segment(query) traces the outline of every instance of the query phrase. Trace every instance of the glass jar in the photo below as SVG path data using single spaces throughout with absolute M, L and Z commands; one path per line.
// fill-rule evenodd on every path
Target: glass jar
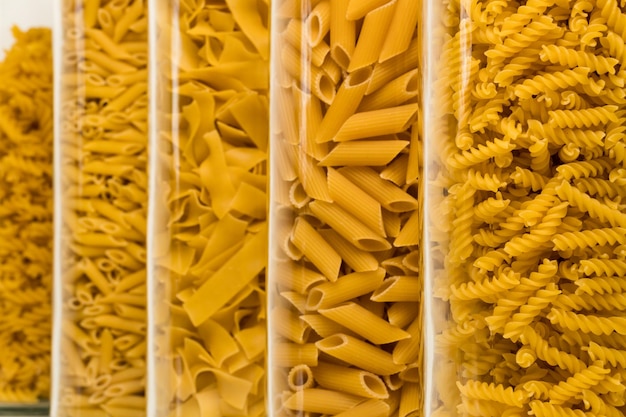
M 152 2 L 152 90 L 154 125 L 150 144 L 152 149 L 149 239 L 149 281 L 151 328 L 149 352 L 153 366 L 149 388 L 149 415 L 189 417 L 200 416 L 265 416 L 265 370 L 266 320 L 265 272 L 268 240 L 267 217 L 267 185 L 269 60 L 268 1 L 183 2 L 170 0 Z
M 146 236 L 148 112 L 148 56 L 146 3 L 142 0 L 58 0 L 56 4 L 58 33 L 55 53 L 58 60 L 57 70 L 56 143 L 57 160 L 55 186 L 57 212 L 56 233 L 56 254 L 55 331 L 52 415 L 59 417 L 88 416 L 145 416 L 147 314 L 146 309 Z
M 53 225 L 52 177 L 53 173 L 53 76 L 51 18 L 50 2 L 29 0 L 22 2 L 0 2 L 0 335 L 0 413 L 15 415 L 47 413 L 50 386 L 51 313 Z
M 421 88 L 420 57 L 422 41 L 418 26 L 422 3 L 414 0 L 384 1 L 310 1 L 279 0 L 272 4 L 273 52 L 272 81 L 270 237 L 268 289 L 270 415 L 276 416 L 338 415 L 343 416 L 411 416 L 419 414 L 421 394 L 422 277 L 420 271 L 421 212 L 419 191 L 421 158 L 421 110 L 418 103 Z
M 427 272 L 428 323 L 427 416 L 622 415 L 626 411 L 623 354 L 625 348 L 626 322 L 622 285 L 626 269 L 626 208 L 624 201 L 626 106 L 622 5 L 615 1 L 530 2 L 429 3 L 429 15 L 438 17 L 428 22 L 430 67 L 426 84 L 432 86 L 425 100 L 425 130 L 431 141 L 425 156 L 427 244 L 424 257 L 429 261 Z

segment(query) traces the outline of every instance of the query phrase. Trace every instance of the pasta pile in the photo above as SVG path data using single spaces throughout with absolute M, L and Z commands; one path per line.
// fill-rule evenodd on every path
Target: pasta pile
M 436 331 L 436 384 L 439 403 L 435 416 L 623 416 L 626 412 L 626 297 L 626 245 L 626 216 L 624 178 L 626 171 L 626 118 L 624 4 L 612 0 L 557 2 L 538 0 L 524 2 L 492 0 L 479 3 L 446 1 L 441 12 L 442 31 L 436 31 L 441 52 L 432 107 L 438 115 L 432 126 L 433 161 L 429 175 L 430 238 L 428 255 L 433 267 Z
M 60 190 L 62 213 L 61 259 L 62 277 L 62 340 L 60 345 L 59 408 L 54 414 L 61 416 L 145 416 L 146 326 L 146 251 L 145 246 L 147 191 L 147 19 L 144 0 L 68 0 L 63 2 L 62 53 L 60 136 L 58 142 L 62 160 Z
M 23 32 L 14 27 L 15 44 L 7 52 L 4 61 L 0 62 L 0 403 L 34 402 L 49 395 L 51 312 L 50 302 L 52 279 L 52 71 L 51 34 L 49 29 L 37 28 Z
M 157 46 L 159 75 L 157 93 L 159 124 L 154 148 L 158 153 L 159 164 L 154 168 L 157 190 L 151 226 L 155 228 L 154 278 L 155 326 L 156 394 L 151 399 L 159 416 L 238 416 L 253 417 L 265 415 L 265 269 L 267 262 L 267 178 L 269 59 L 268 2 L 253 0 L 227 0 L 195 3 L 163 2 L 163 9 L 154 10 L 159 25 Z
M 418 110 L 418 20 L 421 4 L 414 0 L 381 1 L 341 0 L 304 2 L 284 0 L 273 3 L 277 61 L 272 106 L 275 117 L 272 126 L 272 249 L 270 253 L 269 287 L 270 350 L 271 406 L 275 416 L 416 416 L 419 411 L 421 396 L 421 290 L 419 240 L 421 232 L 418 187 L 420 148 Z

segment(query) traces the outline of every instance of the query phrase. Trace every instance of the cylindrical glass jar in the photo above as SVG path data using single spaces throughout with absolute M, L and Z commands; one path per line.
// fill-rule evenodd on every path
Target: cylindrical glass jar
M 57 214 L 56 222 L 55 323 L 52 415 L 59 417 L 86 416 L 145 416 L 146 344 L 146 259 L 147 153 L 148 127 L 147 70 L 148 56 L 146 3 L 142 0 L 60 0 L 55 3 L 58 12 L 56 49 L 57 65 L 57 131 L 55 147 L 57 153 L 55 187 Z
M 268 291 L 270 411 L 272 416 L 340 415 L 345 416 L 413 416 L 419 413 L 421 394 L 421 254 L 419 250 L 421 219 L 418 188 L 420 175 L 421 144 L 419 107 L 421 38 L 417 34 L 422 2 L 413 0 L 373 1 L 335 0 L 307 1 L 279 0 L 272 3 L 273 56 L 272 81 L 270 237 Z
M 490 1 L 479 3 L 429 1 L 429 15 L 438 17 L 429 22 L 429 72 L 426 85 L 433 86 L 425 101 L 425 130 L 431 139 L 425 156 L 427 245 L 429 314 L 427 351 L 431 352 L 427 394 L 429 406 L 426 415 L 437 416 L 620 416 L 626 412 L 624 360 L 626 348 L 626 300 L 623 295 L 626 270 L 626 209 L 624 199 L 626 109 L 623 5 L 614 0 L 559 2 L 530 1 L 524 2 Z
M 51 7 L 47 1 L 28 0 L 24 2 L 0 2 L 0 413 L 19 415 L 46 411 L 50 388 L 51 310 L 53 225 L 52 167 L 53 151 L 53 64 L 52 60 Z
M 149 281 L 151 328 L 149 352 L 152 368 L 149 390 L 149 415 L 167 417 L 265 416 L 265 355 L 266 335 L 265 312 L 265 269 L 267 262 L 267 183 L 269 60 L 268 2 L 263 0 L 195 2 L 152 1 L 152 106 L 155 123 L 151 138 L 151 177 L 149 239 Z

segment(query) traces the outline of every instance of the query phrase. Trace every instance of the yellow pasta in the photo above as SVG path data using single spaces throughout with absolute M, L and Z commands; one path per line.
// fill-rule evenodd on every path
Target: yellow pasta
M 267 161 L 269 137 L 269 39 L 267 2 L 252 0 L 226 0 L 215 2 L 187 2 L 165 1 L 153 10 L 155 56 L 150 56 L 155 76 L 150 89 L 156 99 L 156 117 L 150 147 L 155 163 L 150 168 L 152 229 L 155 239 L 147 255 L 154 268 L 147 272 L 154 278 L 147 288 L 153 296 L 152 305 L 158 316 L 151 329 L 155 342 L 148 346 L 154 354 L 154 370 L 149 407 L 150 414 L 197 416 L 263 416 L 265 404 L 265 273 L 269 237 L 267 225 Z M 317 272 L 298 269 L 286 257 L 281 268 L 285 277 L 296 271 L 301 272 L 300 281 L 287 291 L 294 304 L 304 304 L 299 290 L 325 277 Z M 311 329 L 287 308 L 274 311 L 285 319 L 278 331 L 294 341 L 303 341 Z M 282 360 L 290 368 L 299 365 L 313 366 L 317 360 L 317 350 L 292 348 L 295 343 L 285 343 Z M 281 234 L 280 240 L 296 257 L 307 229 L 305 224 L 297 235 Z M 311 87 L 329 78 L 319 69 Z M 286 187 L 286 198 L 298 199 L 297 191 Z M 294 105 L 292 111 L 315 111 Z M 288 52 L 295 54 L 299 46 L 296 42 Z M 291 67 L 293 73 L 304 77 L 297 67 Z
M 388 390 L 384 383 L 382 378 L 372 373 L 357 369 L 328 363 L 319 363 L 314 369 L 313 377 L 317 383 L 324 388 L 337 390 L 367 398 L 385 399 L 389 397 Z
M 349 329 L 375 344 L 388 344 L 411 336 L 400 328 L 395 327 L 385 320 L 379 317 L 370 311 L 352 302 L 348 302 L 328 309 L 319 309 L 320 314 Z M 360 317 L 360 322 L 354 322 L 354 317 Z
M 145 415 L 146 333 L 147 335 L 145 249 L 147 192 L 146 169 L 147 70 L 145 59 L 140 59 L 138 49 L 126 50 L 124 43 L 147 46 L 147 33 L 130 32 L 127 27 L 146 15 L 146 6 L 143 1 L 103 2 L 83 0 L 62 2 L 63 18 L 60 28 L 62 43 L 60 62 L 61 80 L 68 80 L 65 75 L 76 74 L 76 80 L 60 84 L 62 110 L 57 114 L 61 125 L 58 143 L 61 152 L 60 195 L 71 194 L 75 197 L 61 199 L 60 276 L 63 291 L 59 300 L 63 322 L 61 330 L 76 357 L 59 353 L 58 392 L 87 397 L 86 404 L 57 401 L 56 415 Z M 121 403 L 109 405 L 109 400 L 130 395 L 134 397 L 133 408 Z M 117 78 L 127 81 L 109 83 Z
M 421 340 L 419 253 L 421 221 L 418 198 L 421 161 L 418 102 L 421 78 L 418 68 L 418 18 L 421 12 L 421 2 L 377 0 L 348 0 L 316 1 L 280 0 L 272 4 L 272 27 L 277 28 L 274 46 L 271 140 L 270 231 L 271 240 L 268 273 L 270 335 L 268 368 L 271 415 L 366 415 L 391 417 L 398 414 L 403 384 L 408 383 L 421 387 L 419 373 L 421 358 L 414 352 Z M 312 385 L 308 378 L 304 389 L 288 381 L 292 369 L 301 363 L 291 356 L 286 362 L 280 349 L 286 346 L 311 348 L 312 343 L 319 356 L 307 363 L 312 373 Z M 296 316 L 308 332 L 286 331 Z M 415 412 L 413 403 L 405 400 L 407 415 Z M 342 407 L 329 405 L 346 400 Z M 406 396 L 416 393 L 412 385 Z M 410 258 L 405 268 L 401 259 Z
M 361 402 L 361 398 L 357 396 L 342 393 L 335 391 L 316 388 L 311 388 L 296 392 L 284 402 L 285 408 L 296 410 L 303 410 L 307 412 L 329 414 L 334 415 L 347 410 L 355 406 Z
M 14 40 L 0 64 L 0 242 L 0 351 L 0 403 L 34 403 L 48 398 L 50 389 L 50 358 L 52 267 L 52 136 L 53 122 L 51 32 L 45 28 L 34 28 L 24 31 L 14 27 L 11 32 Z
M 622 197 L 615 191 L 621 184 L 624 132 L 624 85 L 619 64 L 621 53 L 623 25 L 620 5 L 614 1 L 562 3 L 557 6 L 538 1 L 432 5 L 439 22 L 428 22 L 426 32 L 434 34 L 426 56 L 435 57 L 424 85 L 432 85 L 431 95 L 425 98 L 425 135 L 438 138 L 424 157 L 427 182 L 425 208 L 429 241 L 423 254 L 428 263 L 431 328 L 433 336 L 424 349 L 433 352 L 432 391 L 424 393 L 432 404 L 426 414 L 487 416 L 502 415 L 586 415 L 620 416 L 624 411 L 623 390 L 614 378 L 621 378 L 622 369 L 617 360 L 626 346 L 622 341 L 624 309 L 619 281 L 623 275 L 624 260 L 620 240 L 625 208 Z M 419 357 L 419 349 L 402 340 L 393 351 L 394 359 Z M 400 414 L 412 412 L 416 404 L 401 397 Z

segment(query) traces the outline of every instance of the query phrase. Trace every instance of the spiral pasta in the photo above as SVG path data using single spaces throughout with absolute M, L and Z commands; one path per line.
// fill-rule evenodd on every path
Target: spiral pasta
M 51 33 L 49 29 L 39 28 L 22 31 L 16 27 L 12 29 L 15 42 L 0 65 L 0 317 L 0 403 L 29 403 L 48 398 L 50 385 L 50 358 L 52 263 L 52 79 Z
M 433 318 L 436 337 L 430 347 L 436 352 L 435 405 L 428 413 L 447 415 L 495 416 L 510 415 L 560 416 L 626 415 L 626 402 L 622 385 L 624 356 L 626 259 L 624 249 L 624 162 L 626 146 L 624 47 L 625 17 L 615 0 L 554 2 L 540 0 L 469 2 L 450 1 L 432 6 L 434 14 L 444 16 L 441 22 L 429 25 L 434 38 L 430 48 L 439 56 L 429 81 L 436 93 L 425 104 L 433 109 L 431 119 L 426 119 L 425 134 L 441 141 L 430 148 L 425 169 L 427 184 L 426 218 L 430 237 L 425 256 L 429 260 L 434 312 L 448 311 Z

